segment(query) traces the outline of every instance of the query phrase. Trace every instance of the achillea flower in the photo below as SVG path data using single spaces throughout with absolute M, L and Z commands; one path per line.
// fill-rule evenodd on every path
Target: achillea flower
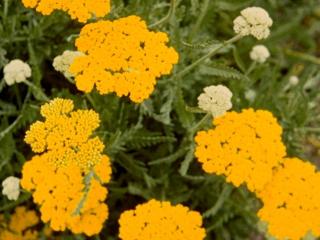
M 4 79 L 7 85 L 12 85 L 15 83 L 19 83 L 24 81 L 28 78 L 31 77 L 31 70 L 30 66 L 26 63 L 18 59 L 16 59 L 11 61 L 4 67 L 3 71 L 4 75 Z
M 270 29 L 268 29 L 272 26 L 273 22 L 268 13 L 263 8 L 257 7 L 249 7 L 241 11 L 241 15 L 236 18 L 233 23 L 234 23 L 234 31 L 238 34 L 242 35 L 243 36 L 251 35 L 258 39 L 259 40 L 264 39 L 268 37 L 270 33 Z
M 293 75 L 294 76 L 290 76 L 289 80 L 289 84 L 292 86 L 296 86 L 299 82 L 299 78 L 297 76 Z
M 232 92 L 226 87 L 221 85 L 216 85 L 218 86 L 213 86 L 205 87 L 204 89 L 204 93 L 200 94 L 198 98 L 198 104 L 199 108 L 212 114 L 212 116 L 217 117 L 222 115 L 226 113 L 226 111 L 232 108 L 232 104 L 231 100 L 232 96 Z
M 272 179 L 258 195 L 258 197 L 263 201 L 263 207 L 259 210 L 258 215 L 262 220 L 268 223 L 268 229 L 269 233 L 278 239 L 286 239 L 297 240 L 301 239 L 310 231 L 316 236 L 320 237 L 320 227 L 319 223 L 320 217 L 320 209 L 319 205 L 320 199 L 320 174 L 313 165 L 296 158 L 291 159 L 285 159 L 282 166 L 275 173 Z
M 83 177 L 83 173 L 79 167 L 74 163 L 62 168 L 57 168 L 49 162 L 45 155 L 40 156 L 36 156 L 30 161 L 26 162 L 23 168 L 21 184 L 23 188 L 33 193 L 34 202 L 40 205 L 41 219 L 44 223 L 49 223 L 51 228 L 56 231 L 62 231 L 69 229 L 76 234 L 84 233 L 89 236 L 99 233 L 103 226 L 103 222 L 108 218 L 108 207 L 104 202 L 107 196 L 107 189 L 101 185 L 110 181 L 111 170 L 108 156 L 103 155 L 100 162 L 93 169 L 99 181 L 93 176 L 90 180 L 89 187 L 87 193 L 83 190 L 86 188 Z
M 73 63 L 74 59 L 78 57 L 84 55 L 80 52 L 67 50 L 63 52 L 63 54 L 58 56 L 54 58 L 53 65 L 53 66 L 57 72 L 58 71 L 64 74 L 67 78 L 69 77 L 73 77 L 73 74 L 69 72 L 69 68 L 72 63 Z
M 205 238 L 205 231 L 202 227 L 202 218 L 199 213 L 179 204 L 180 205 L 173 206 L 168 202 L 160 202 L 156 200 L 151 200 L 148 202 L 137 206 L 135 210 L 129 210 L 122 213 L 119 220 L 120 228 L 119 238 L 123 240 L 133 240 L 137 239 L 150 240 L 158 239 L 175 240 L 201 240 Z
M 26 133 L 25 140 L 31 147 L 34 152 L 41 154 L 50 162 L 58 166 L 64 166 L 75 162 L 82 170 L 87 171 L 93 166 L 99 162 L 102 156 L 104 145 L 98 137 L 91 137 L 94 130 L 98 127 L 100 122 L 98 114 L 92 110 L 81 110 L 73 111 L 74 106 L 71 100 L 57 98 L 45 104 L 41 108 L 41 114 L 45 119 L 43 122 L 39 121 L 35 122 Z
M 77 1 L 67 0 L 21 0 L 25 7 L 34 8 L 39 12 L 43 14 L 43 15 L 47 15 L 51 14 L 55 10 L 62 10 L 66 12 L 70 15 L 72 19 L 76 19 L 80 22 L 85 22 L 93 16 L 98 17 L 103 17 L 110 12 L 110 0 L 75 0 Z
M 114 92 L 119 96 L 129 96 L 132 101 L 139 103 L 146 99 L 153 91 L 157 78 L 170 73 L 174 64 L 178 62 L 178 53 L 171 47 L 167 47 L 168 38 L 167 34 L 160 32 L 153 32 L 148 30 L 146 23 L 136 16 L 131 16 L 113 21 L 100 21 L 95 23 L 87 24 L 81 31 L 80 36 L 76 41 L 76 47 L 86 55 L 76 58 L 69 70 L 74 75 L 77 88 L 82 91 L 86 92 L 90 92 L 95 85 L 100 94 L 105 94 Z
M 11 216 L 11 218 L 8 223 L 5 219 L 3 215 L 0 215 L 0 239 L 3 240 L 35 240 L 39 239 L 38 232 L 30 229 L 35 226 L 39 223 L 39 219 L 35 211 L 29 210 L 28 210 L 24 207 L 17 207 L 14 212 Z
M 272 177 L 273 168 L 279 165 L 285 155 L 285 147 L 281 140 L 282 129 L 277 122 L 277 121 L 269 111 L 261 110 L 245 109 L 241 113 L 233 112 L 228 112 L 221 117 L 214 119 L 213 123 L 216 128 L 206 131 L 200 131 L 194 139 L 197 145 L 195 153 L 205 172 L 226 176 L 228 182 L 232 182 L 236 186 L 245 183 L 250 191 L 259 191 Z
M 255 61 L 259 63 L 263 63 L 270 57 L 270 53 L 268 49 L 263 45 L 257 45 L 253 47 L 250 53 L 250 56 L 251 60 Z
M 12 176 L 8 177 L 2 182 L 3 191 L 2 189 L 2 194 L 7 196 L 9 200 L 17 200 L 20 194 L 20 179 Z

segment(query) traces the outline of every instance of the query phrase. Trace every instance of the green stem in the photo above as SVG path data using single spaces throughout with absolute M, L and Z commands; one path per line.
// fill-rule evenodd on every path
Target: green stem
M 186 74 L 192 70 L 198 65 L 208 58 L 209 58 L 215 55 L 218 51 L 231 44 L 242 38 L 242 36 L 241 35 L 237 35 L 232 38 L 226 41 L 218 46 L 214 48 L 208 53 L 202 57 L 200 58 L 180 72 L 176 74 L 175 78 L 181 78 L 186 75 Z
M 176 6 L 176 0 L 171 0 L 170 7 L 170 8 L 166 16 L 158 21 L 148 26 L 151 28 L 153 28 L 162 24 L 170 20 L 171 16 L 174 14 Z
M 229 197 L 233 189 L 232 185 L 228 184 L 226 184 L 223 189 L 218 199 L 213 207 L 206 211 L 203 215 L 204 218 L 206 218 L 214 216 L 221 208 L 226 199 Z
M 17 206 L 29 200 L 31 196 L 31 195 L 32 194 L 28 193 L 24 195 L 17 200 L 18 201 L 10 202 L 10 203 L 0 207 L 0 212 L 2 212 L 8 210 Z
M 246 72 L 245 73 L 246 76 L 248 76 L 255 68 L 257 64 L 256 60 L 255 62 L 254 60 L 250 65 Z
M 189 42 L 191 41 L 199 29 L 208 10 L 209 6 L 210 0 L 205 0 L 204 4 L 203 5 L 202 10 L 197 20 L 197 21 L 193 27 L 191 31 L 191 33 L 189 37 Z
M 9 0 L 4 0 L 4 7 L 3 12 L 4 22 L 6 18 L 7 17 L 9 4 Z
M 41 95 L 42 100 L 47 101 L 49 101 L 50 100 L 42 90 L 31 82 L 27 80 L 23 81 L 23 83 L 24 83 L 31 88 L 38 94 L 39 94 L 40 97 Z
M 207 113 L 200 121 L 191 128 L 189 132 L 190 132 L 191 135 L 195 134 L 193 133 L 195 132 L 209 119 L 213 116 L 209 113 Z
M 296 51 L 289 49 L 285 49 L 284 51 L 287 55 L 295 57 L 301 59 L 305 61 L 308 61 L 312 63 L 320 65 L 320 58 L 318 58 L 314 56 L 304 53 Z
M 0 133 L 0 141 L 16 126 L 19 122 L 22 117 L 22 115 L 19 115 L 13 123 L 3 131 L 1 132 Z
M 81 214 L 81 210 L 84 206 L 86 199 L 87 201 L 88 194 L 90 190 L 91 184 L 91 180 L 94 178 L 95 174 L 93 170 L 92 170 L 85 176 L 84 181 L 85 187 L 83 191 L 84 192 L 82 197 L 78 205 L 73 214 L 74 216 L 79 215 Z

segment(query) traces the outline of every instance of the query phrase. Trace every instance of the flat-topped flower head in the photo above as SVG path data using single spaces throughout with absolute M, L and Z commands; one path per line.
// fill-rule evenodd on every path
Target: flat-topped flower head
M 46 119 L 43 121 L 38 121 L 31 125 L 30 129 L 26 133 L 25 140 L 31 147 L 34 152 L 44 155 L 49 161 L 57 166 L 65 166 L 71 163 L 76 163 L 82 170 L 87 171 L 100 161 L 104 147 L 104 145 L 100 139 L 92 136 L 94 130 L 99 126 L 100 122 L 98 114 L 92 110 L 81 110 L 73 111 L 73 104 L 72 100 L 57 98 L 45 104 L 41 108 L 41 115 Z
M 111 173 L 110 161 L 106 155 L 103 155 L 100 162 L 93 169 L 97 178 L 92 177 L 87 194 L 84 191 L 85 187 L 82 170 L 76 164 L 71 164 L 64 168 L 58 168 L 49 163 L 45 155 L 40 156 L 36 156 L 31 160 L 26 162 L 23 168 L 21 184 L 24 189 L 32 192 L 34 202 L 40 205 L 41 219 L 44 223 L 49 223 L 51 228 L 56 231 L 62 231 L 69 229 L 76 234 L 84 233 L 89 236 L 99 233 L 102 229 L 103 223 L 108 217 L 108 207 L 104 202 L 107 196 L 108 190 L 101 185 L 109 182 Z
M 16 207 L 14 212 L 11 216 L 9 221 L 6 221 L 3 215 L 0 215 L 0 239 L 3 240 L 38 240 L 40 237 L 37 231 L 31 229 L 39 223 L 39 219 L 35 211 L 31 210 L 27 210 L 25 207 L 21 206 L 22 207 Z
M 255 61 L 259 63 L 263 63 L 270 57 L 270 53 L 268 49 L 263 45 L 257 45 L 253 47 L 250 53 L 250 56 L 251 60 Z
M 174 206 L 169 202 L 162 202 L 155 200 L 151 200 L 143 204 L 138 205 L 134 210 L 129 210 L 122 213 L 119 220 L 120 227 L 119 236 L 121 240 L 133 240 L 137 239 L 150 240 L 160 239 L 173 240 L 203 240 L 205 237 L 205 230 L 202 226 L 202 218 L 200 213 L 191 210 L 181 204 Z
M 272 178 L 273 168 L 279 165 L 286 153 L 281 137 L 282 129 L 272 114 L 269 111 L 261 110 L 246 109 L 239 113 L 235 112 L 228 112 L 224 115 L 214 119 L 213 123 L 216 127 L 207 131 L 200 131 L 195 138 L 196 146 L 195 154 L 202 166 L 205 172 L 226 176 L 227 181 L 232 183 L 236 186 L 243 184 L 247 185 L 248 189 L 254 192 L 260 190 Z
M 263 206 L 259 211 L 258 215 L 262 220 L 268 224 L 268 232 L 277 239 L 283 240 L 285 239 L 300 240 L 310 232 L 316 237 L 320 237 L 320 227 L 319 223 L 320 219 L 320 208 L 319 204 L 320 200 L 320 175 L 314 165 L 296 158 L 285 159 L 282 166 L 276 171 L 272 179 L 260 193 L 258 193 L 258 197 L 262 200 Z
M 169 40 L 167 34 L 162 32 L 153 32 L 148 30 L 146 23 L 137 16 L 131 16 L 111 21 L 101 21 L 84 26 L 76 43 L 77 49 L 86 55 L 76 58 L 69 71 L 76 76 L 75 81 L 78 89 L 85 92 L 91 92 L 95 85 L 100 94 L 105 94 L 114 92 L 119 96 L 128 96 L 133 101 L 139 103 L 148 98 L 153 91 L 156 83 L 156 79 L 171 72 L 173 65 L 177 63 L 178 59 L 178 54 L 173 48 L 166 46 Z
M 69 70 L 71 64 L 73 63 L 74 59 L 78 57 L 84 55 L 80 52 L 67 50 L 63 52 L 63 54 L 58 56 L 54 58 L 53 65 L 53 66 L 57 72 L 58 71 L 65 75 L 65 77 L 70 78 L 68 77 L 73 77 L 73 75 Z
M 43 15 L 47 15 L 51 14 L 55 10 L 61 10 L 66 12 L 70 15 L 72 19 L 76 19 L 80 22 L 85 22 L 93 16 L 98 17 L 103 17 L 110 12 L 110 0 L 21 0 L 25 7 L 34 8 L 39 12 L 43 14 Z
M 241 15 L 236 18 L 233 23 L 234 23 L 234 31 L 238 34 L 242 35 L 243 36 L 251 35 L 258 39 L 259 40 L 264 39 L 268 37 L 270 33 L 270 29 L 268 29 L 272 26 L 273 22 L 269 15 L 267 11 L 266 12 L 263 8 L 257 7 L 249 7 L 241 11 Z
M 231 100 L 232 96 L 232 92 L 226 87 L 222 85 L 216 85 L 218 86 L 211 85 L 213 86 L 205 87 L 204 89 L 204 93 L 200 94 L 198 98 L 198 106 L 203 110 L 212 114 L 213 117 L 217 117 L 223 115 L 228 110 L 232 108 L 232 104 Z
M 18 59 L 16 59 L 11 61 L 4 67 L 3 71 L 4 75 L 4 79 L 7 85 L 12 85 L 15 83 L 19 83 L 24 81 L 28 78 L 31 77 L 31 70 L 30 66 L 26 63 Z

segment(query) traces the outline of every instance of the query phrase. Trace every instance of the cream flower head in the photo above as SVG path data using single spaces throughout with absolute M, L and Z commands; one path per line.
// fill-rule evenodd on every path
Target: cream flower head
M 31 77 L 31 70 L 30 66 L 26 63 L 18 59 L 17 59 L 10 61 L 4 68 L 3 70 L 4 74 L 4 79 L 7 84 L 8 85 L 12 85 L 15 83 L 19 83 L 24 81 L 28 78 Z
M 53 61 L 53 66 L 55 70 L 61 72 L 66 78 L 75 76 L 69 71 L 70 66 L 77 57 L 84 55 L 84 54 L 78 51 L 75 51 L 65 50 L 62 55 L 56 56 Z
M 204 89 L 204 93 L 200 94 L 198 98 L 198 106 L 203 110 L 212 114 L 214 118 L 222 115 L 228 110 L 232 108 L 232 104 L 231 100 L 232 96 L 232 92 L 226 87 L 222 85 L 216 85 L 218 86 L 211 85 L 213 86 L 205 87 Z
M 10 200 L 17 200 L 20 194 L 20 188 L 19 183 L 20 185 L 20 179 L 13 176 L 9 176 L 11 177 L 7 177 L 2 183 L 3 191 L 2 189 L 2 194 L 6 196 Z
M 250 7 L 241 11 L 241 15 L 236 18 L 233 23 L 234 23 L 234 31 L 238 34 L 242 35 L 243 36 L 251 35 L 258 39 L 259 40 L 264 39 L 268 37 L 270 33 L 270 29 L 268 29 L 272 26 L 273 22 L 271 18 L 269 16 L 268 12 L 263 9 L 264 8 L 256 7 Z
M 263 63 L 270 57 L 270 53 L 268 49 L 263 45 L 257 45 L 253 47 L 250 53 L 250 58 L 254 61 L 258 62 L 259 63 Z
M 289 80 L 289 84 L 292 86 L 296 86 L 299 82 L 299 78 L 297 76 L 293 75 L 291 76 L 290 76 Z

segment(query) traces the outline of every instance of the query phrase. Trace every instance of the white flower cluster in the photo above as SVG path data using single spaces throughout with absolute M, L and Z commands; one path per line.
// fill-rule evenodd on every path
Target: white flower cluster
M 31 77 L 31 70 L 30 66 L 26 63 L 18 59 L 17 59 L 10 61 L 4 68 L 3 70 L 4 74 L 4 79 L 7 85 L 12 85 L 15 83 L 19 83 L 24 81 L 28 78 Z
M 290 76 L 289 80 L 289 84 L 292 86 L 296 86 L 299 82 L 299 78 L 297 76 L 293 75 L 291 76 Z
M 253 47 L 250 53 L 250 58 L 254 61 L 258 62 L 259 63 L 263 63 L 270 57 L 270 53 L 268 49 L 263 45 L 257 45 Z
M 54 58 L 53 65 L 54 69 L 64 74 L 65 77 L 73 77 L 73 73 L 72 75 L 69 70 L 70 66 L 76 58 L 83 55 L 84 54 L 78 51 L 73 51 L 67 50 L 63 52 L 63 54 L 58 56 Z
M 233 23 L 234 23 L 234 31 L 238 34 L 242 35 L 243 36 L 251 35 L 258 39 L 259 40 L 264 39 L 268 37 L 270 33 L 270 29 L 268 29 L 272 26 L 273 22 L 271 18 L 269 16 L 268 12 L 263 9 L 264 8 L 256 7 L 250 7 L 241 11 L 241 15 L 236 18 Z
M 203 110 L 210 113 L 215 117 L 221 116 L 221 115 L 225 114 L 226 111 L 232 108 L 232 104 L 231 100 L 232 96 L 232 92 L 226 87 L 222 85 L 218 85 L 216 86 L 212 85 L 214 86 L 205 87 L 204 89 L 204 93 L 200 94 L 198 98 L 198 106 Z
M 20 179 L 12 176 L 8 177 L 2 182 L 3 191 L 2 189 L 2 194 L 8 197 L 9 200 L 17 200 L 20 194 L 20 188 L 19 183 L 20 185 Z

